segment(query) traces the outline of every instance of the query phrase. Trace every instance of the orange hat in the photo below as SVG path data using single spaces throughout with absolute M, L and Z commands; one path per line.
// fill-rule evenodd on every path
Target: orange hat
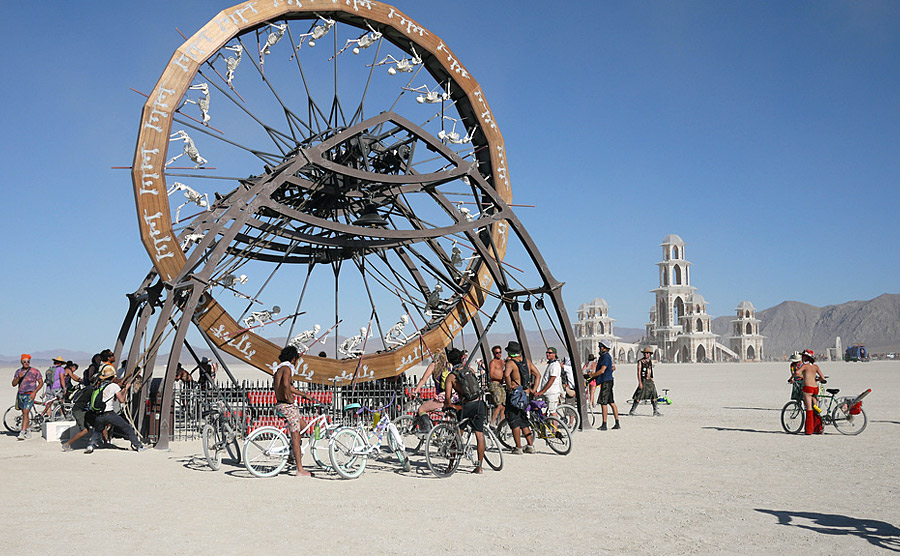
M 20 358 L 20 360 L 31 360 L 31 355 L 29 354 L 22 354 Z

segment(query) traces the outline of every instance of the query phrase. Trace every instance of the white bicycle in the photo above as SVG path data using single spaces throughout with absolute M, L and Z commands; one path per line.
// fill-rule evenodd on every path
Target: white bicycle
M 289 430 L 286 423 L 280 427 L 264 426 L 256 429 L 247 436 L 243 446 L 244 463 L 247 470 L 255 476 L 263 478 L 274 476 L 281 472 L 293 456 Z M 328 417 L 322 410 L 328 406 L 316 403 L 313 407 L 319 412 L 318 416 L 309 422 L 300 435 L 306 437 L 301 445 L 301 453 L 305 454 L 309 450 L 316 464 L 323 469 L 330 470 L 328 451 L 328 445 L 334 433 L 340 426 L 328 422 Z

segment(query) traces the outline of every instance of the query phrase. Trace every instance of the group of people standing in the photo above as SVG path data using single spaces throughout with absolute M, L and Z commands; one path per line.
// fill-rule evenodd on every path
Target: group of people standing
M 61 447 L 64 452 L 72 451 L 72 444 L 89 433 L 92 433 L 85 453 L 91 453 L 102 443 L 108 443 L 109 434 L 116 428 L 129 439 L 132 449 L 139 451 L 144 449 L 133 427 L 122 415 L 123 404 L 126 400 L 132 382 L 124 378 L 125 364 L 117 373 L 113 351 L 107 349 L 93 356 L 91 363 L 80 378 L 75 372 L 78 368 L 77 364 L 58 357 L 53 359 L 53 365 L 43 374 L 31 365 L 31 356 L 23 353 L 20 359 L 22 367 L 14 373 L 12 385 L 17 387 L 16 406 L 22 413 L 22 427 L 16 439 L 24 440 L 30 437 L 31 413 L 35 405 L 35 399 L 42 387 L 46 387 L 44 395 L 44 412 L 49 411 L 54 400 L 72 402 L 72 416 L 75 421 L 75 431 Z
M 615 368 L 610 351 L 611 347 L 607 341 L 603 340 L 598 343 L 599 358 L 590 355 L 583 368 L 584 378 L 588 385 L 588 404 L 593 406 L 595 395 L 597 399 L 596 403 L 601 404 L 602 423 L 598 430 L 604 431 L 608 430 L 607 422 L 610 409 L 616 421 L 613 430 L 621 428 L 617 406 L 614 400 L 614 379 L 613 375 Z M 646 346 L 641 352 L 642 357 L 637 361 L 637 387 L 632 396 L 632 406 L 629 412 L 629 416 L 634 416 L 640 402 L 647 399 L 651 402 L 653 410 L 653 416 L 662 416 L 658 409 L 658 393 L 655 385 L 652 356 L 653 350 Z

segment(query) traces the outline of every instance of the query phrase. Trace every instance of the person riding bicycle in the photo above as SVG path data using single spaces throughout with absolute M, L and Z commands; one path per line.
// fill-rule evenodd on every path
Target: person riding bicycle
M 485 451 L 484 428 L 487 415 L 487 406 L 481 398 L 473 393 L 468 393 L 458 378 L 465 369 L 463 352 L 453 347 L 447 354 L 447 360 L 452 366 L 451 372 L 446 376 L 443 407 L 457 409 L 459 421 L 468 419 L 468 424 L 474 431 L 477 444 L 477 464 L 473 473 L 481 474 Z
M 827 382 L 819 367 L 815 363 L 814 352 L 808 349 L 801 352 L 802 364 L 800 371 L 803 378 L 803 396 L 806 413 L 806 419 L 805 434 L 809 435 L 814 434 L 823 434 L 823 429 L 822 421 L 817 412 L 817 397 L 819 389 L 817 382 L 827 383 Z
M 281 352 L 279 356 L 280 363 L 275 370 L 273 380 L 276 402 L 275 406 L 276 412 L 281 414 L 287 422 L 288 428 L 291 434 L 292 448 L 297 468 L 297 477 L 304 477 L 313 476 L 310 472 L 304 470 L 301 461 L 301 433 L 306 427 L 306 421 L 301 418 L 299 408 L 294 399 L 294 395 L 315 404 L 314 399 L 293 386 L 292 382 L 300 356 L 296 347 L 288 344 Z

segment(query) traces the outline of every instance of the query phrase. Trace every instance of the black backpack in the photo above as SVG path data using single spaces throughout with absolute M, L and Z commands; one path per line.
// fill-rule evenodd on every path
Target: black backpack
M 90 403 L 92 389 L 88 387 L 82 387 L 74 392 L 71 399 L 74 409 L 77 409 L 86 411 Z
M 520 375 L 520 383 L 525 390 L 530 389 L 532 386 L 533 378 L 527 363 L 523 359 L 522 361 L 514 360 L 518 367 Z
M 452 372 L 456 378 L 456 385 L 462 401 L 469 402 L 481 398 L 483 391 L 480 381 L 471 368 L 465 365 L 461 364 L 453 367 Z

